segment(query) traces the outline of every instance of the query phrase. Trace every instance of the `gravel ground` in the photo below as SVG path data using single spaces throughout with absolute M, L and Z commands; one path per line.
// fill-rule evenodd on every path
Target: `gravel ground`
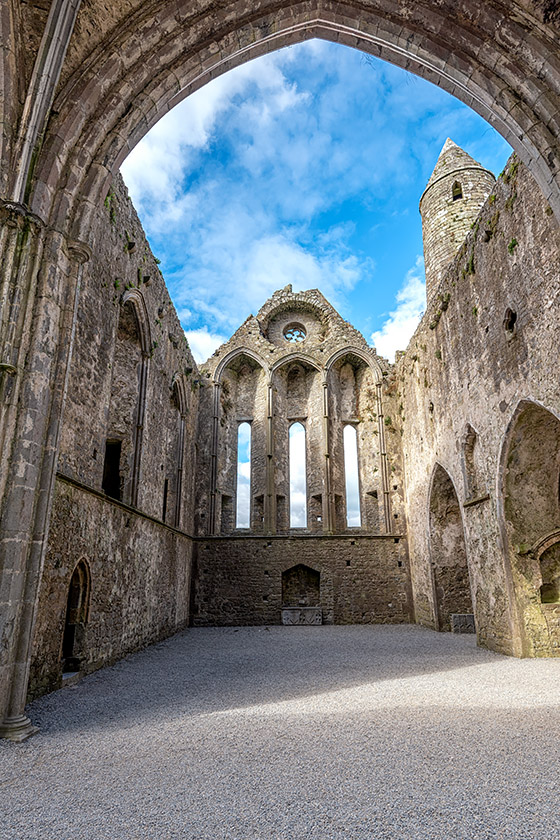
M 0 840 L 245 840 L 328 840 L 332 838 L 390 840 L 499 840 L 557 840 L 560 836 L 560 660 L 516 660 L 477 649 L 473 637 L 436 633 L 413 626 L 356 626 L 348 627 L 276 627 L 192 629 L 33 703 L 28 713 L 42 731 L 21 746 L 0 741 Z

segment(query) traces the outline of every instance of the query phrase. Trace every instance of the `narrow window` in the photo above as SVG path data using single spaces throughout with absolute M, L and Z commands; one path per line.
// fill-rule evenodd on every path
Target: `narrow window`
M 347 527 L 361 527 L 360 495 L 359 490 L 358 456 L 357 433 L 356 428 L 350 425 L 345 425 L 343 433 L 345 477 L 346 493 L 346 513 Z
M 169 482 L 167 478 L 164 481 L 163 500 L 162 520 L 165 524 L 167 511 L 168 494 Z
M 107 440 L 106 443 L 102 488 L 106 495 L 117 500 L 121 500 L 121 484 L 120 467 L 122 440 Z
M 462 186 L 460 182 L 455 181 L 452 188 L 452 200 L 454 201 L 463 198 Z
M 307 499 L 306 476 L 306 440 L 305 429 L 301 423 L 294 423 L 289 429 L 289 471 L 290 493 L 290 528 L 307 528 Z
M 238 426 L 237 470 L 236 526 L 236 528 L 250 528 L 251 502 L 251 424 L 244 422 Z

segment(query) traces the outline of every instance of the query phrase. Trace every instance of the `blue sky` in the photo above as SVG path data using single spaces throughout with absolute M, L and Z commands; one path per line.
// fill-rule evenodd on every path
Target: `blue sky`
M 291 282 L 295 290 L 318 287 L 345 318 L 350 321 L 381 354 L 392 359 L 395 349 L 404 349 L 422 311 L 424 298 L 421 225 L 417 202 L 448 136 L 497 175 L 511 152 L 509 144 L 475 113 L 437 87 L 395 67 L 343 46 L 314 40 L 259 58 L 231 71 L 202 88 L 164 117 L 130 154 L 121 169 L 155 255 L 161 259 L 161 268 L 196 359 L 202 362 L 278 289 Z

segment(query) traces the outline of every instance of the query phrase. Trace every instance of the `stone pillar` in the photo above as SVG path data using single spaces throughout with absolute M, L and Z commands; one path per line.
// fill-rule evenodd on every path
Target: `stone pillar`
M 382 382 L 376 384 L 377 402 L 377 408 L 379 439 L 379 447 L 381 467 L 381 472 L 383 499 L 383 506 L 385 533 L 389 534 L 393 532 L 390 495 L 389 476 L 389 469 L 385 436 L 385 427 L 383 411 L 382 394 Z
M 149 366 L 149 356 L 145 348 L 143 347 L 139 384 L 137 411 L 134 438 L 134 450 L 132 474 L 130 503 L 134 508 L 139 506 L 138 500 L 142 455 L 144 426 L 146 403 L 147 386 Z
M 273 426 L 274 408 L 274 396 L 272 379 L 270 377 L 267 383 L 267 411 L 266 434 L 266 490 L 264 502 L 264 533 L 270 535 L 276 533 L 277 525 L 276 485 L 275 478 L 274 447 L 274 430 Z
M 218 448 L 219 419 L 220 403 L 220 395 L 221 387 L 220 382 L 214 380 L 212 397 L 213 403 L 211 440 L 210 451 L 210 491 L 209 508 L 208 535 L 212 536 L 216 534 L 217 498 L 217 470 Z
M 82 267 L 90 254 L 88 247 L 79 243 L 68 243 L 60 232 L 33 230 L 26 219 L 9 270 L 12 288 L 19 291 L 12 296 L 9 317 L 3 325 L 3 353 L 14 360 L 15 373 L 3 373 L 15 378 L 17 394 L 11 417 L 4 432 L 4 491 L 0 522 L 0 736 L 21 742 L 36 731 L 24 712 L 25 708 L 35 613 L 47 539 L 54 484 L 60 429 L 73 343 Z
M 329 401 L 328 375 L 324 371 L 323 378 L 323 443 L 324 465 L 324 490 L 322 500 L 322 511 L 323 533 L 330 534 L 334 533 L 334 503 L 332 491 L 331 470 L 330 454 Z

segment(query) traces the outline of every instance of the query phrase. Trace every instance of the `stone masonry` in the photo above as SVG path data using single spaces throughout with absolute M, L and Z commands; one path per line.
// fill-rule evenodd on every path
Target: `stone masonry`
M 282 598 L 314 601 L 317 584 L 325 621 L 416 620 L 442 630 L 471 607 L 480 644 L 520 656 L 558 654 L 558 599 L 560 595 L 558 481 L 560 395 L 557 382 L 558 228 L 560 213 L 560 22 L 552 4 L 535 0 L 402 0 L 265 2 L 187 0 L 161 5 L 137 0 L 54 0 L 48 3 L 4 1 L 0 16 L 0 301 L 0 442 L 0 735 L 21 741 L 35 731 L 24 710 L 31 678 L 33 693 L 53 688 L 74 669 L 90 670 L 186 625 L 190 618 L 203 622 L 281 620 Z M 433 178 L 423 200 L 429 307 L 409 347 L 392 368 L 315 292 L 279 291 L 198 374 L 158 270 L 117 173 L 126 155 L 164 113 L 207 81 L 259 54 L 316 37 L 336 40 L 405 67 L 457 95 L 499 130 L 517 152 L 497 184 L 452 144 L 444 152 L 445 178 Z M 290 426 L 298 421 L 306 430 L 307 519 L 302 532 L 289 528 L 287 446 Z M 240 422 L 251 423 L 254 458 L 251 468 L 251 528 L 244 534 L 235 529 L 236 431 Z M 358 437 L 361 525 L 348 529 L 341 431 L 349 425 Z M 305 332 L 304 348 L 287 352 L 285 331 L 292 323 Z M 242 606 L 245 584 L 254 599 Z

